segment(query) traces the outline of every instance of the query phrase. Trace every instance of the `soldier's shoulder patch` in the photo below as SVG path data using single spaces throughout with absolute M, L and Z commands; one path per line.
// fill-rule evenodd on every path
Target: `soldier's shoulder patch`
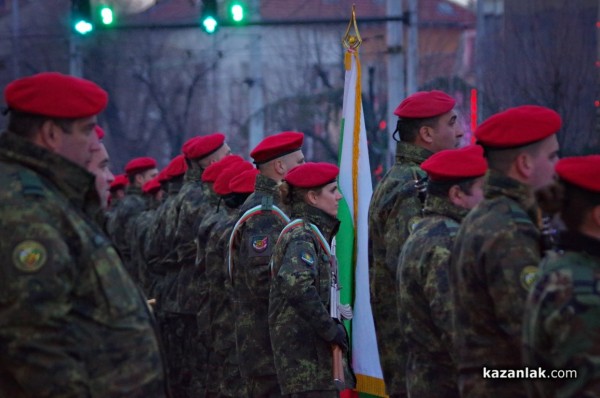
M 262 235 L 258 236 L 253 236 L 251 239 L 251 245 L 255 252 L 260 253 L 266 251 L 269 246 L 269 239 L 268 235 Z
M 307 265 L 311 266 L 314 264 L 315 260 L 313 256 L 309 253 L 305 251 L 304 251 L 300 253 L 300 257 L 302 261 L 306 263 Z
M 538 267 L 534 266 L 525 266 L 521 271 L 520 278 L 521 284 L 524 289 L 528 291 L 531 287 L 535 281 L 537 277 Z
M 32 273 L 41 269 L 46 262 L 48 257 L 46 248 L 40 242 L 32 240 L 25 240 L 16 245 L 13 250 L 12 257 L 13 263 L 16 268 L 23 272 Z

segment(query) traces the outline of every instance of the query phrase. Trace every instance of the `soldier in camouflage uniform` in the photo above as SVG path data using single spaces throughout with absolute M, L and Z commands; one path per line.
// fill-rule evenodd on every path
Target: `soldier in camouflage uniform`
M 268 332 L 268 304 L 270 277 L 269 262 L 273 247 L 282 229 L 290 219 L 280 208 L 280 196 L 277 188 L 286 172 L 305 162 L 301 148 L 303 141 L 303 134 L 294 132 L 284 132 L 266 138 L 250 153 L 260 172 L 256 179 L 255 191 L 240 208 L 240 216 L 260 205 L 260 211 L 252 211 L 247 217 L 241 218 L 232 232 L 232 238 L 229 255 L 231 263 L 230 268 L 234 297 L 235 325 L 236 340 L 240 364 L 240 371 L 248 386 L 248 397 L 277 397 L 281 395 L 273 362 L 271 344 Z
M 407 349 L 406 380 L 407 395 L 414 397 L 458 397 L 457 372 L 452 356 L 451 343 L 451 319 L 448 276 L 449 259 L 455 236 L 461 221 L 468 211 L 483 199 L 482 183 L 487 167 L 482 148 L 478 146 L 470 146 L 461 149 L 441 151 L 433 155 L 420 166 L 428 175 L 427 193 L 422 219 L 413 226 L 409 237 L 403 246 L 398 265 L 398 313 Z
M 110 194 L 108 202 L 109 206 L 111 210 L 124 198 L 125 194 L 125 189 L 129 182 L 125 174 L 122 174 L 115 176 L 114 181 L 110 185 L 109 190 Z
M 94 185 L 94 177 L 83 167 L 89 162 L 93 144 L 98 142 L 94 130 L 96 115 L 105 108 L 109 96 L 92 82 L 56 73 L 42 73 L 17 80 L 7 86 L 4 95 L 10 111 L 8 130 L 0 136 L 0 179 L 2 183 L 0 206 L 0 252 L 3 260 L 0 270 L 0 396 L 14 398 L 37 397 L 167 397 L 167 392 L 161 355 L 152 317 L 144 299 L 125 271 L 113 246 L 91 218 L 100 205 Z
M 115 178 L 109 167 L 109 155 L 102 141 L 105 135 L 104 131 L 99 125 L 94 128 L 98 139 L 98 150 L 93 151 L 91 159 L 86 168 L 95 176 L 95 184 L 100 200 L 100 204 L 103 211 L 108 208 L 108 198 L 110 193 L 109 189 Z
M 527 301 L 523 328 L 524 364 L 530 368 L 547 370 L 546 377 L 554 369 L 578 371 L 576 377 L 559 379 L 540 379 L 528 381 L 529 397 L 594 397 L 600 395 L 600 367 L 597 357 L 597 348 L 600 344 L 600 304 L 598 286 L 600 278 L 600 184 L 598 178 L 600 171 L 600 154 L 584 157 L 566 158 L 559 161 L 556 170 L 565 187 L 565 198 L 561 202 L 560 215 L 568 230 L 560 234 L 557 248 L 547 253 L 540 266 L 540 274 L 533 286 Z
M 399 118 L 397 129 L 400 140 L 397 145 L 396 162 L 379 183 L 372 196 L 369 211 L 369 273 L 371 302 L 381 365 L 388 395 L 393 398 L 406 396 L 403 369 L 405 357 L 397 315 L 396 290 L 396 269 L 401 248 L 409 233 L 408 227 L 418 220 L 422 206 L 417 190 L 416 183 L 426 175 L 418 166 L 432 154 L 441 150 L 454 148 L 459 146 L 463 132 L 455 110 L 455 100 L 443 92 L 434 90 L 430 92 L 418 92 L 405 99 L 394 112 Z
M 133 222 L 131 228 L 131 240 L 130 244 L 132 267 L 134 270 L 134 280 L 146 295 L 150 295 L 149 286 L 150 279 L 144 254 L 144 243 L 151 226 L 155 221 L 156 212 L 157 208 L 161 205 L 164 192 L 159 181 L 158 176 L 145 184 L 142 188 L 143 193 L 147 197 L 148 205 L 148 209 L 142 212 Z
M 130 182 L 126 189 L 126 195 L 117 205 L 113 207 L 109 213 L 107 225 L 107 231 L 109 236 L 114 243 L 118 251 L 127 270 L 132 276 L 136 273 L 132 265 L 131 256 L 130 243 L 132 238 L 131 233 L 131 226 L 137 216 L 148 207 L 147 199 L 143 196 L 142 187 L 145 183 L 156 177 L 158 173 L 155 160 L 147 157 L 133 159 L 127 163 L 125 170 Z
M 340 395 L 333 378 L 333 345 L 337 345 L 346 353 L 348 349 L 348 340 L 344 326 L 329 313 L 330 306 L 332 277 L 330 244 L 339 227 L 337 216 L 338 204 L 342 196 L 337 189 L 336 179 L 340 169 L 329 163 L 305 163 L 288 173 L 282 186 L 282 200 L 291 206 L 293 220 L 284 228 L 274 248 L 271 263 L 273 279 L 271 285 L 269 301 L 269 328 L 276 370 L 282 394 L 286 397 L 303 398 L 335 398 Z M 345 383 L 342 389 L 354 387 L 354 379 L 346 362 L 342 361 L 346 376 Z
M 199 329 L 207 333 L 208 365 L 206 370 L 207 384 L 207 397 L 226 397 L 237 398 L 246 396 L 245 385 L 240 375 L 235 343 L 233 307 L 231 297 L 231 289 L 226 262 L 226 257 L 231 231 L 237 219 L 238 212 L 236 211 L 253 191 L 257 171 L 249 162 L 238 162 L 222 170 L 214 184 L 214 190 L 222 199 L 219 209 L 213 216 L 205 217 L 199 229 L 197 242 L 198 246 L 197 267 L 203 271 L 202 282 L 206 288 L 207 305 L 203 307 L 198 317 Z M 232 184 L 234 180 L 238 181 L 238 186 Z
M 522 324 L 525 300 L 540 261 L 541 243 L 538 226 L 539 210 L 535 202 L 534 191 L 550 184 L 554 177 L 554 165 L 558 159 L 558 145 L 556 134 L 561 125 L 560 116 L 552 110 L 537 106 L 520 106 L 494 115 L 482 123 L 474 133 L 478 142 L 484 147 L 489 168 L 484 184 L 485 199 L 466 216 L 456 236 L 451 259 L 450 274 L 453 326 L 452 334 L 459 376 L 460 397 L 521 397 L 525 395 L 524 386 L 519 379 L 484 379 L 482 369 L 519 368 L 521 364 L 521 344 Z
M 201 396 L 205 393 L 204 389 L 205 371 L 202 367 L 206 364 L 207 349 L 203 341 L 198 339 L 198 334 L 196 317 L 197 311 L 193 309 L 182 309 L 180 304 L 188 298 L 178 299 L 178 291 L 182 289 L 187 290 L 186 284 L 192 282 L 188 277 L 189 271 L 193 272 L 196 256 L 195 238 L 198 225 L 207 213 L 217 205 L 217 198 L 213 191 L 203 184 L 201 179 L 203 171 L 211 164 L 230 154 L 230 149 L 223 134 L 216 133 L 203 136 L 197 136 L 187 141 L 182 148 L 188 167 L 181 190 L 167 211 L 166 240 L 172 243 L 170 249 L 163 257 L 160 266 L 166 270 L 165 283 L 161 305 L 166 321 L 171 324 L 168 328 L 169 333 L 163 337 L 169 340 L 168 344 L 169 350 L 168 355 L 173 373 L 171 384 L 175 391 L 181 391 L 181 396 Z

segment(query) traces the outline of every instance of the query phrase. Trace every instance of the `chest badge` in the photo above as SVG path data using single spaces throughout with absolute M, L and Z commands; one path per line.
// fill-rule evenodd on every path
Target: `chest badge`
M 47 252 L 45 247 L 39 242 L 31 240 L 27 240 L 20 243 L 14 248 L 12 257 L 14 266 L 21 271 L 30 273 L 35 272 L 42 268 L 47 260 Z
M 536 280 L 537 278 L 537 274 L 538 268 L 534 266 L 525 266 L 521 272 L 520 278 L 522 287 L 526 290 L 530 290 L 531 287 Z

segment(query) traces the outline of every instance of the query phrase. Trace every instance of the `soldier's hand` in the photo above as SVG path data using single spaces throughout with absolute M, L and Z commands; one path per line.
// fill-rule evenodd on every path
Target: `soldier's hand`
M 349 345 L 348 346 L 348 341 L 347 334 L 345 328 L 342 324 L 337 324 L 337 332 L 333 339 L 330 342 L 333 344 L 338 345 L 345 353 L 348 349 Z

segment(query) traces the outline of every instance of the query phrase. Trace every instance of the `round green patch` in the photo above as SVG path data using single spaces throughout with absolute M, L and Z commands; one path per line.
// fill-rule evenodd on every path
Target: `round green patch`
M 16 268 L 24 272 L 35 272 L 42 268 L 42 266 L 47 262 L 47 252 L 45 247 L 39 242 L 31 240 L 27 240 L 20 243 L 14 248 L 12 257 L 13 259 L 13 263 Z

